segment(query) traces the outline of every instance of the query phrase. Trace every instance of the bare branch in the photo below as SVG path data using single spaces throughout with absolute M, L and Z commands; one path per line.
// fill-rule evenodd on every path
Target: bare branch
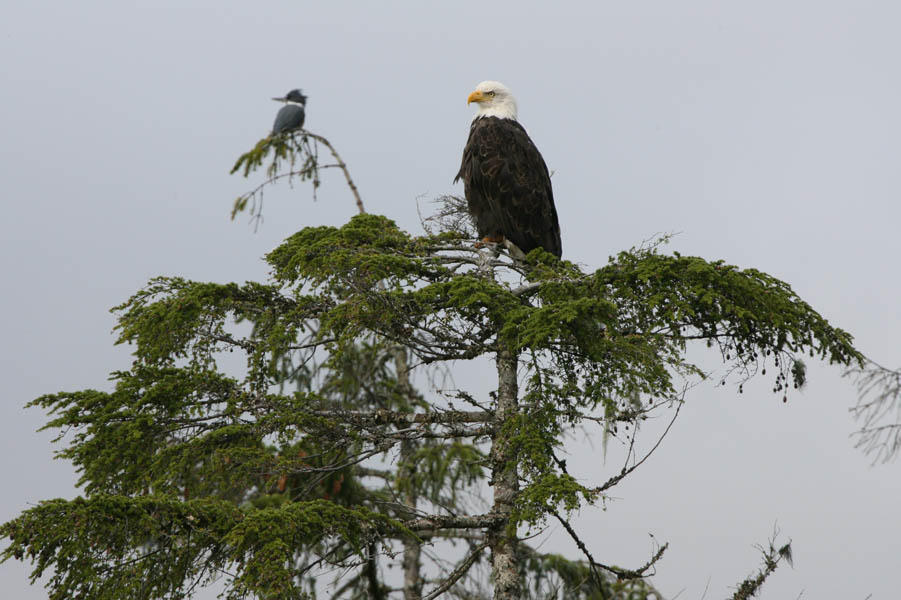
M 668 547 L 668 543 L 662 545 L 646 564 L 635 570 L 627 570 L 616 567 L 605 565 L 596 561 L 585 544 L 577 534 L 569 522 L 556 512 L 552 512 L 553 516 L 561 523 L 588 561 L 591 569 L 597 580 L 599 586 L 604 580 L 603 576 L 599 570 L 602 569 L 616 575 L 618 579 L 624 580 L 629 579 L 638 579 L 644 577 L 646 572 L 661 559 L 663 554 Z
M 433 600 L 451 588 L 462 576 L 466 574 L 488 545 L 488 542 L 483 542 L 476 547 L 445 579 L 441 584 L 421 600 Z
M 357 187 L 353 181 L 346 164 L 338 154 L 334 147 L 325 137 L 315 134 L 303 130 L 304 135 L 313 138 L 327 147 L 330 151 L 337 162 L 337 166 L 341 169 L 345 176 L 346 181 L 354 196 L 357 207 L 360 213 L 363 214 L 366 212 Z
M 849 410 L 856 419 L 862 427 L 851 435 L 856 438 L 855 446 L 873 457 L 874 462 L 887 462 L 898 456 L 901 451 L 901 368 L 892 370 L 868 360 L 864 366 L 847 370 L 844 375 L 855 379 L 858 392 L 858 403 Z
M 682 402 L 678 401 L 675 413 L 664 431 L 658 439 L 654 446 L 638 461 L 630 467 L 623 466 L 622 470 L 616 475 L 607 480 L 602 486 L 594 489 L 598 494 L 614 486 L 644 463 L 658 448 L 672 427 L 681 410 Z M 630 455 L 631 453 L 631 444 L 630 446 Z
M 484 528 L 494 526 L 503 523 L 505 518 L 503 516 L 492 513 L 477 515 L 445 516 L 447 515 L 430 515 L 405 523 L 405 527 L 414 531 L 429 530 L 454 529 L 467 529 Z
M 430 413 L 413 413 L 385 410 L 381 410 L 373 412 L 361 411 L 349 411 L 333 410 L 331 411 L 309 411 L 312 415 L 336 419 L 345 419 L 351 423 L 372 425 L 431 424 L 450 425 L 468 423 L 486 423 L 491 421 L 492 417 L 490 413 L 478 411 L 446 411 Z

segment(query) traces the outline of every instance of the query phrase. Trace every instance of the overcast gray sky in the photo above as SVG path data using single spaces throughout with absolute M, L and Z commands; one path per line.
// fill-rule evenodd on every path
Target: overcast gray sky
M 262 229 L 227 220 L 232 200 L 253 183 L 227 174 L 235 158 L 267 133 L 278 106 L 267 99 L 301 86 L 309 96 L 307 126 L 332 140 L 350 166 L 370 212 L 384 213 L 409 230 L 420 231 L 416 205 L 461 188 L 452 185 L 472 114 L 464 100 L 478 81 L 497 78 L 514 90 L 524 123 L 551 168 L 566 257 L 596 269 L 612 254 L 661 232 L 680 232 L 670 249 L 766 271 L 787 281 L 826 318 L 855 335 L 861 351 L 889 365 L 901 364 L 898 273 L 901 112 L 899 73 L 901 4 L 887 1 L 475 2 L 459 0 L 438 6 L 421 2 L 84 2 L 7 2 L 0 10 L 0 178 L 3 188 L 0 379 L 5 383 L 0 416 L 0 519 L 6 520 L 40 499 L 75 496 L 71 466 L 52 459 L 51 433 L 34 433 L 46 416 L 21 405 L 44 392 L 108 387 L 107 373 L 131 364 L 127 348 L 113 347 L 111 308 L 160 273 L 214 281 L 263 280 L 261 256 L 301 226 L 344 223 L 356 210 L 339 176 L 328 173 L 316 204 L 304 184 L 268 193 Z M 769 380 L 745 389 L 698 387 L 660 452 L 615 491 L 606 511 L 584 511 L 579 524 L 598 560 L 634 567 L 646 561 L 654 538 L 671 546 L 652 581 L 670 598 L 720 598 L 759 562 L 752 544 L 764 542 L 775 524 L 794 541 L 796 567 L 779 569 L 765 588 L 762 598 L 896 599 L 901 546 L 901 462 L 875 468 L 851 444 L 853 389 L 837 369 L 812 365 L 809 387 L 786 404 L 768 391 Z M 21 563 L 0 566 L 0 589 L 7 598 L 43 598 L 42 588 L 29 588 Z M 603 478 L 618 466 L 601 463 L 595 453 L 577 457 L 584 472 Z M 558 531 L 544 545 L 577 556 Z

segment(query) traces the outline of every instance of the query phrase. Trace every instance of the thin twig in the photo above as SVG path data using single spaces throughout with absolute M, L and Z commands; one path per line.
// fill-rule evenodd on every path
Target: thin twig
M 451 588 L 462 576 L 466 574 L 474 563 L 479 557 L 483 550 L 489 546 L 488 542 L 483 542 L 476 547 L 444 581 L 441 585 L 424 597 L 422 600 L 432 600 Z

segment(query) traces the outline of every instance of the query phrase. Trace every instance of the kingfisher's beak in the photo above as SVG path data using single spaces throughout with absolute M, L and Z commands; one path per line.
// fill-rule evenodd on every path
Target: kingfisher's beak
M 275 101 L 283 102 L 287 102 L 287 98 L 283 97 L 273 97 L 272 100 Z
M 486 99 L 482 91 L 478 90 L 474 90 L 468 97 L 467 100 L 467 104 L 474 102 L 481 102 Z

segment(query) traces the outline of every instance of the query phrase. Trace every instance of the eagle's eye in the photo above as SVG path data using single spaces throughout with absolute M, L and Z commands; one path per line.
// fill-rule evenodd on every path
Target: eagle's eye
M 496 92 L 494 91 L 489 91 L 485 94 L 490 97 L 494 97 L 496 94 Z

